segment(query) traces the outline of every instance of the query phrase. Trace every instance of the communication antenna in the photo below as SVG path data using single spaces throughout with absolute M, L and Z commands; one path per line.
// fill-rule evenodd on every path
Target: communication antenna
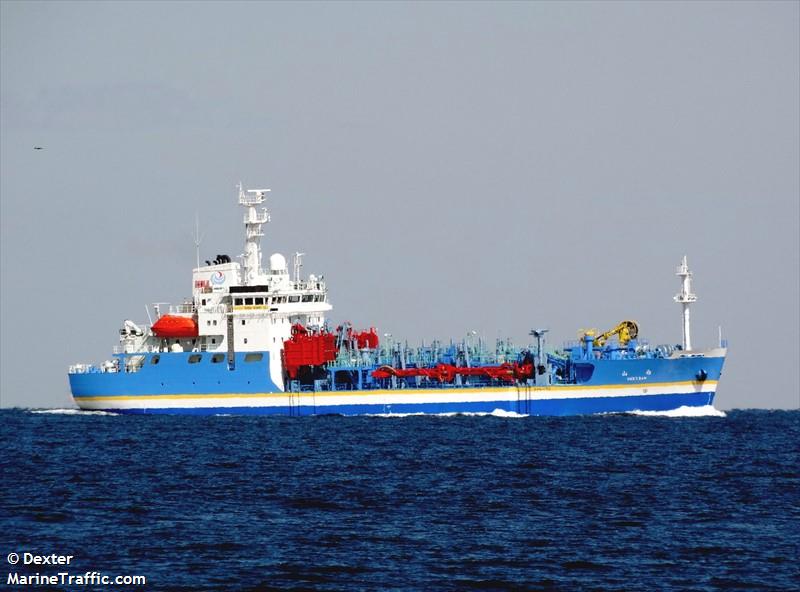
M 196 211 L 195 218 L 195 226 L 194 243 L 196 251 L 196 268 L 200 268 L 200 247 L 202 239 L 199 230 L 199 215 Z

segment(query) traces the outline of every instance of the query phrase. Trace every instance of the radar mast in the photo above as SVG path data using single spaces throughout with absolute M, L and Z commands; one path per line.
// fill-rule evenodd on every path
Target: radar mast
M 682 304 L 683 326 L 683 351 L 689 351 L 692 349 L 691 344 L 690 319 L 690 304 L 697 301 L 697 297 L 691 290 L 692 274 L 688 267 L 687 258 L 684 254 L 682 262 L 677 268 L 676 275 L 682 278 L 681 290 L 674 298 L 675 302 Z
M 257 211 L 257 207 L 265 202 L 270 189 L 252 189 L 244 190 L 241 181 L 238 185 L 239 195 L 239 204 L 246 208 L 244 220 L 246 235 L 245 249 L 242 258 L 243 273 L 242 278 L 243 285 L 253 285 L 261 272 L 261 262 L 260 239 L 264 234 L 262 230 L 262 225 L 271 221 L 266 206 Z

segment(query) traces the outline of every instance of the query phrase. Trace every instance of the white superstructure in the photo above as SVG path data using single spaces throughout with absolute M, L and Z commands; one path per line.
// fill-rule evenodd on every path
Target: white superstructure
M 305 280 L 300 275 L 301 263 L 296 259 L 293 278 L 289 274 L 286 258 L 279 253 L 270 254 L 268 269 L 262 269 L 262 255 L 260 245 L 264 225 L 270 221 L 270 214 L 264 205 L 269 189 L 244 190 L 239 183 L 238 203 L 244 207 L 245 244 L 240 263 L 225 255 L 218 255 L 215 259 L 193 269 L 193 296 L 180 305 L 167 307 L 162 304 L 154 305 L 155 322 L 164 315 L 196 319 L 197 337 L 164 338 L 150 331 L 136 331 L 127 326 L 121 331 L 121 351 L 131 353 L 136 352 L 175 351 L 220 352 L 232 360 L 234 352 L 269 352 L 271 380 L 283 390 L 283 376 L 281 356 L 284 341 L 290 338 L 292 324 L 299 323 L 306 327 L 324 326 L 326 313 L 333 309 L 327 300 L 327 288 L 323 278 L 311 274 Z

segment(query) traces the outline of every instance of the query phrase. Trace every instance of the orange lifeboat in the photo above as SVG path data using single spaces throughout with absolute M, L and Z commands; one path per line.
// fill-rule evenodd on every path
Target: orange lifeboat
M 197 337 L 199 332 L 197 323 L 195 319 L 191 317 L 172 315 L 162 315 L 152 327 L 153 333 L 162 338 L 192 338 Z

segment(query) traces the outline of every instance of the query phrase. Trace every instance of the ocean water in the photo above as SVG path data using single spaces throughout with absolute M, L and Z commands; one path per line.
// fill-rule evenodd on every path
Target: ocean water
M 800 411 L 732 411 L 724 414 L 708 407 L 698 412 L 558 418 L 507 416 L 308 417 L 303 418 L 119 416 L 71 411 L 0 410 L 2 503 L 0 510 L 1 589 L 8 584 L 8 574 L 71 574 L 144 575 L 146 586 L 10 585 L 6 589 L 223 590 L 783 590 L 800 588 Z M 69 566 L 23 565 L 24 553 L 72 555 Z M 18 565 L 8 564 L 8 553 L 19 554 Z

